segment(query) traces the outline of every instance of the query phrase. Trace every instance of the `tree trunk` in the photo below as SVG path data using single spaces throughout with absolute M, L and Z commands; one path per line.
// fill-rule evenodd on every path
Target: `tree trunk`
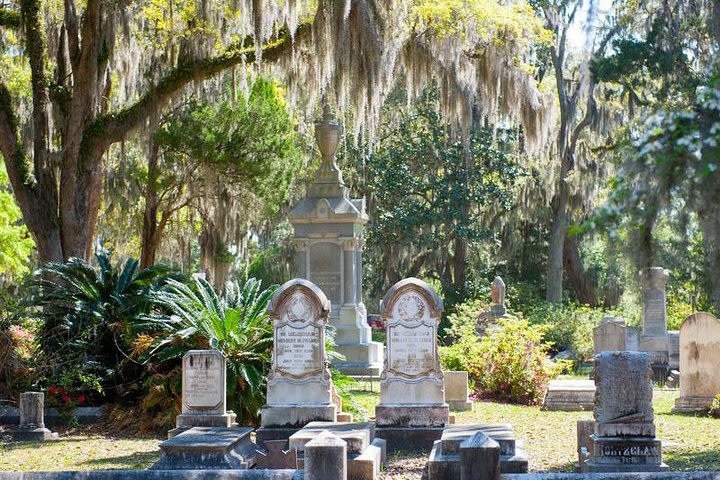
M 559 181 L 559 192 L 557 193 L 553 203 L 553 219 L 548 242 L 549 246 L 546 286 L 546 300 L 551 303 L 556 304 L 562 302 L 563 285 L 563 256 L 564 245 L 568 222 L 568 215 L 567 211 L 569 199 L 569 188 L 566 183 L 563 173 L 567 174 L 564 169 L 560 169 L 562 177 Z
M 157 183 L 159 175 L 158 164 L 158 158 L 159 148 L 156 142 L 150 137 L 150 151 L 148 157 L 148 176 L 145 191 L 145 204 L 141 240 L 140 268 L 144 269 L 155 264 L 156 252 L 160 242 L 160 237 L 158 230 L 158 222 L 157 218 L 159 201 L 158 198 Z
M 708 275 L 710 282 L 710 299 L 716 312 L 720 312 L 720 195 L 720 173 L 715 172 L 709 175 L 702 190 L 703 194 L 699 198 L 700 204 L 697 210 L 699 223 L 703 236 L 707 257 Z M 705 158 L 717 158 L 720 153 L 720 148 L 711 148 L 702 153 Z
M 579 248 L 579 235 L 570 236 L 566 235 L 564 243 L 564 265 L 568 280 L 580 303 L 596 307 L 599 305 L 597 294 L 597 285 L 587 278 L 587 274 L 582 263 Z
M 465 299 L 466 295 L 467 263 L 467 254 L 468 246 L 466 238 L 456 237 L 454 241 L 453 266 L 454 273 L 453 277 L 454 287 L 457 296 L 456 300 L 459 304 Z

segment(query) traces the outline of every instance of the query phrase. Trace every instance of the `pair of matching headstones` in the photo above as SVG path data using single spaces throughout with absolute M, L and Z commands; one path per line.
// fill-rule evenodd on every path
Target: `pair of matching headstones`
M 437 330 L 444 304 L 431 287 L 419 279 L 409 278 L 396 284 L 390 289 L 381 303 L 382 315 L 386 318 L 387 334 L 387 352 L 381 379 L 381 399 L 376 411 L 376 425 L 429 426 L 442 426 L 448 421 L 448 408 L 444 398 L 444 388 L 437 347 Z M 322 291 L 312 282 L 302 279 L 295 279 L 287 282 L 278 289 L 267 307 L 274 327 L 274 346 L 271 371 L 268 378 L 267 404 L 262 411 L 262 426 L 267 427 L 302 425 L 314 420 L 334 421 L 336 412 L 331 396 L 331 382 L 325 349 L 325 331 L 330 311 L 330 302 Z

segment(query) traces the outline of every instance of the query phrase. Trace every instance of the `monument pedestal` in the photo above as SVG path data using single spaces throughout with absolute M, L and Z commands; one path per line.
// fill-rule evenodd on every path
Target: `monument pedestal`
M 25 392 L 20 394 L 19 403 L 19 424 L 18 428 L 10 431 L 10 435 L 13 441 L 21 442 L 26 441 L 34 442 L 58 439 L 58 434 L 51 431 L 45 427 L 44 418 L 44 393 L 40 392 Z
M 713 397 L 685 397 L 681 396 L 675 400 L 675 405 L 672 409 L 671 413 L 692 413 L 707 412 L 711 407 L 713 401 Z
M 168 438 L 172 438 L 194 427 L 205 427 L 228 428 L 237 427 L 236 415 L 233 411 L 228 411 L 224 414 L 210 414 L 188 413 L 181 413 L 176 418 L 176 428 L 172 429 L 168 431 Z
M 653 472 L 668 471 L 668 466 L 662 462 L 661 447 L 661 441 L 653 437 L 605 437 L 592 434 L 591 438 L 593 443 L 593 458 L 585 463 L 586 471 L 592 473 L 615 472 Z
M 12 440 L 16 442 L 34 442 L 51 440 L 55 440 L 59 439 L 59 435 L 43 427 L 41 428 L 18 428 L 9 432 Z

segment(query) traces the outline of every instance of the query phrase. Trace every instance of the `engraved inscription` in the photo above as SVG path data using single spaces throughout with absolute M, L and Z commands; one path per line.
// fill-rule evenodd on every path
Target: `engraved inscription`
M 435 330 L 433 326 L 421 325 L 413 328 L 409 328 L 402 325 L 396 325 L 390 328 L 390 368 L 398 373 L 413 377 L 430 373 L 434 369 L 435 361 Z
M 213 409 L 218 408 L 223 404 L 224 388 L 224 361 L 218 354 L 194 354 L 184 357 L 183 392 L 183 402 L 189 409 Z
M 321 329 L 311 324 L 299 329 L 286 325 L 275 328 L 276 371 L 298 378 L 322 371 Z
M 310 259 L 310 272 L 309 279 L 319 287 L 325 294 L 332 304 L 336 305 L 341 303 L 341 266 L 340 261 L 341 249 L 338 244 L 327 242 L 312 244 L 309 251 Z

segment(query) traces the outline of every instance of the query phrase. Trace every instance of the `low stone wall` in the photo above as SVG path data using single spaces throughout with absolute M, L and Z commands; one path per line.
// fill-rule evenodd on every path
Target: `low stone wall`
M 96 471 L 52 472 L 16 472 L 0 473 L 0 480 L 302 480 L 304 476 L 302 470 L 176 470 L 169 471 L 165 470 L 98 470 Z
M 99 422 L 103 414 L 103 406 L 97 407 L 77 407 L 72 411 L 79 424 L 90 424 Z M 19 425 L 19 409 L 15 407 L 8 407 L 0 406 L 0 425 Z M 46 408 L 44 411 L 44 421 L 46 426 L 51 428 L 65 423 L 56 408 Z

